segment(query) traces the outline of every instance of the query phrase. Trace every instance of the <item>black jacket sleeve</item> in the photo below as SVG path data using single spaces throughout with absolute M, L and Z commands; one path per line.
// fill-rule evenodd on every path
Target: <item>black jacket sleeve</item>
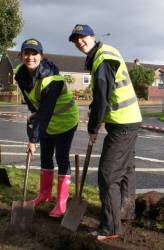
M 53 114 L 57 99 L 59 96 L 63 87 L 64 83 L 65 82 L 56 82 L 54 83 L 53 81 L 42 91 L 41 96 L 39 109 L 36 114 L 35 118 L 33 122 L 33 127 L 32 132 L 30 138 L 29 137 L 30 142 L 34 143 L 38 142 L 39 138 L 45 136 L 46 130 L 48 126 L 50 120 Z
M 95 134 L 97 134 L 102 122 L 103 122 L 104 116 L 106 112 L 110 109 L 110 103 L 109 103 L 111 95 L 112 95 L 112 91 L 114 87 L 115 76 L 115 72 L 108 61 L 103 61 L 98 68 L 93 77 L 93 86 L 94 84 L 93 93 L 93 100 L 89 108 L 90 108 L 90 113 L 88 125 L 88 133 Z

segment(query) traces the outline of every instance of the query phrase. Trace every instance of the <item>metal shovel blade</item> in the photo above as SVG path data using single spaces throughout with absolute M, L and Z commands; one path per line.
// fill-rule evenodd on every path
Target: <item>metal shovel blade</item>
M 74 197 L 71 201 L 67 210 L 65 214 L 61 223 L 61 225 L 68 229 L 72 231 L 76 231 L 80 223 L 80 222 L 83 217 L 87 207 L 87 203 L 86 201 L 81 199 L 81 198 Z
M 79 197 L 79 181 L 80 183 L 79 176 L 79 155 L 75 155 L 75 196 L 70 202 L 67 210 L 65 214 L 61 223 L 61 225 L 68 229 L 72 231 L 76 231 L 78 226 L 79 225 L 82 218 L 87 207 L 87 202 L 81 199 L 83 198 Z
M 21 231 L 20 224 L 23 212 L 23 201 L 13 201 L 12 203 L 12 207 L 11 218 L 9 228 L 15 231 Z
M 24 201 L 26 202 L 20 201 L 13 201 L 12 203 L 12 207 L 11 218 L 9 228 L 10 229 L 13 231 L 31 231 L 32 227 L 32 222 L 34 210 L 34 206 L 32 201 Z
M 21 226 L 22 230 L 27 231 L 25 230 L 30 231 L 31 231 L 32 227 L 33 216 L 34 212 L 34 205 L 33 201 L 26 201 L 24 202 L 23 203 L 23 208 L 22 219 Z
M 89 165 L 91 152 L 92 150 L 92 144 L 93 143 L 89 142 L 88 146 L 84 163 L 82 177 L 80 186 L 80 190 L 78 190 L 78 186 L 79 180 L 78 181 L 79 175 L 79 157 L 76 161 L 76 157 L 75 159 L 76 165 L 75 163 L 76 171 L 76 179 L 75 183 L 76 191 L 76 196 L 72 199 L 66 212 L 61 223 L 61 225 L 68 229 L 72 231 L 76 231 L 79 225 L 81 220 L 83 217 L 87 207 L 87 203 L 86 201 L 82 199 L 82 193 L 85 180 L 87 171 Z
M 33 201 L 26 201 L 27 184 L 29 168 L 30 166 L 30 158 L 31 154 L 29 152 L 27 155 L 26 165 L 26 169 L 24 183 L 23 197 L 23 201 L 13 201 L 12 204 L 11 220 L 10 222 L 9 229 L 13 230 L 14 231 L 30 231 L 32 228 L 32 221 L 34 209 L 34 206 Z

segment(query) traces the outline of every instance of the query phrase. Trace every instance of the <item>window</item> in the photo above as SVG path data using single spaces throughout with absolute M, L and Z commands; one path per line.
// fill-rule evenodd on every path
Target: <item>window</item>
M 164 89 L 164 83 L 159 83 L 158 86 L 159 89 Z
M 83 78 L 83 84 L 89 85 L 90 83 L 91 76 L 89 75 L 84 75 Z

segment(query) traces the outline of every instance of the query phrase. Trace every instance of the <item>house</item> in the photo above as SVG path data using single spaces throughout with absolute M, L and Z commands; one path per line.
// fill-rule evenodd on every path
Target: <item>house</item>
M 7 56 L 1 56 L 0 61 L 0 88 L 4 87 L 5 85 L 9 85 L 13 83 L 13 74 L 14 76 L 12 64 L 9 57 Z
M 85 61 L 85 57 L 70 56 L 60 55 L 44 54 L 44 57 L 51 61 L 55 63 L 55 64 L 59 69 L 61 74 L 65 76 L 72 76 L 70 77 L 74 79 L 73 83 L 68 84 L 72 90 L 78 89 L 82 89 L 83 90 L 89 85 L 90 81 L 90 75 L 88 71 L 84 69 Z M 19 58 L 19 53 L 15 51 L 7 51 L 7 55 L 2 57 L 4 58 L 2 62 L 3 66 L 4 69 L 4 67 L 6 68 L 5 73 L 5 75 L 8 75 L 7 71 L 9 71 L 11 67 L 13 72 L 17 65 L 21 63 L 20 59 Z M 6 83 L 5 80 L 4 82 L 3 80 L 3 87 Z M 8 61 L 8 63 L 4 64 L 4 61 Z M 0 71 L 0 78 L 1 76 L 1 69 Z M 14 82 L 15 81 L 11 82 L 14 83 Z
M 71 56 L 64 55 L 44 54 L 44 57 L 54 62 L 59 69 L 61 74 L 67 77 L 69 76 L 73 79 L 73 83 L 69 83 L 70 88 L 73 90 L 84 90 L 89 86 L 90 80 L 90 76 L 89 72 L 85 69 L 85 57 Z M 19 57 L 18 52 L 8 50 L 6 56 L 2 56 L 0 63 L 0 84 L 2 88 L 6 85 L 10 84 L 14 84 L 14 70 L 19 63 L 20 65 L 20 61 Z M 164 65 L 142 64 L 145 68 L 146 67 L 153 69 L 155 73 L 155 77 L 153 85 L 148 89 L 149 93 L 148 95 L 150 100 L 151 99 L 158 100 L 162 100 L 164 96 L 164 81 L 161 79 L 160 74 L 160 70 L 164 71 Z M 136 58 L 133 63 L 128 62 L 126 62 L 129 71 L 134 65 L 135 64 L 140 64 L 139 59 Z
M 163 102 L 164 96 L 164 75 L 161 74 L 161 72 L 164 72 L 164 65 L 158 65 L 148 64 L 144 64 L 142 63 L 143 66 L 150 69 L 154 70 L 155 75 L 153 85 L 148 87 L 148 100 L 156 102 Z M 132 69 L 132 68 L 134 65 L 135 64 L 139 65 L 140 63 L 140 62 L 138 58 L 136 58 L 133 63 L 127 63 L 127 66 L 129 70 Z

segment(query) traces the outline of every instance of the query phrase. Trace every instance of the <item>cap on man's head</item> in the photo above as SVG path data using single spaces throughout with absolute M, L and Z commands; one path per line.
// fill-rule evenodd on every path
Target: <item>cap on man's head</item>
M 29 39 L 28 39 L 24 41 L 21 47 L 21 52 L 22 52 L 27 49 L 32 49 L 36 51 L 41 54 L 43 53 L 43 48 L 41 43 L 37 40 L 33 38 Z
M 69 41 L 72 41 L 73 43 L 73 39 L 77 36 L 83 35 L 86 36 L 91 35 L 95 35 L 94 32 L 91 27 L 87 25 L 77 24 L 74 28 L 71 35 L 69 37 Z

